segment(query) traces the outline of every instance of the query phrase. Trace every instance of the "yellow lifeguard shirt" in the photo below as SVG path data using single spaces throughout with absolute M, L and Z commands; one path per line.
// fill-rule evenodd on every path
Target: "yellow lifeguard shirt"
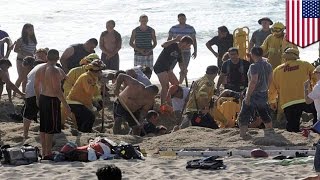
M 310 78 L 314 84 L 317 81 L 313 74 L 314 66 L 307 62 L 299 60 L 291 60 L 293 61 L 288 61 L 275 68 L 273 72 L 273 79 L 269 89 L 269 103 L 275 103 L 278 97 L 279 105 L 283 109 L 291 105 L 305 102 L 304 95 L 304 82 Z
M 94 95 L 99 91 L 98 84 L 98 80 L 97 76 L 92 73 L 93 72 L 88 71 L 88 72 L 82 74 L 77 80 L 74 85 L 71 89 L 67 97 L 67 99 L 68 103 L 72 104 L 72 101 L 75 101 L 84 105 L 88 108 L 90 109 L 93 107 L 92 102 Z
M 67 77 L 65 81 L 64 82 L 63 87 L 64 91 L 64 95 L 66 98 L 69 94 L 69 93 L 79 77 L 83 74 L 87 72 L 86 68 L 85 70 L 85 64 L 84 66 L 76 67 L 77 68 L 72 68 L 67 75 Z M 99 99 L 103 98 L 101 96 L 100 90 L 100 86 L 98 83 L 98 88 L 99 88 L 97 92 L 95 92 L 94 97 L 94 99 Z
M 261 46 L 262 50 L 263 48 L 264 56 L 267 56 L 268 60 L 268 61 L 272 66 L 273 70 L 274 69 L 278 66 L 283 63 L 282 58 L 282 54 L 286 48 L 291 47 L 295 49 L 298 49 L 297 46 L 290 43 L 283 37 L 277 37 L 271 34 L 265 39 L 265 40 Z
M 209 78 L 208 79 L 208 75 L 206 75 L 199 79 L 200 80 L 195 81 L 195 85 L 190 94 L 189 100 L 188 100 L 186 108 L 186 112 L 193 112 L 197 111 L 197 109 L 194 96 L 196 98 L 199 110 L 203 109 L 206 106 L 208 106 L 214 94 L 214 89 L 215 85 L 214 81 Z

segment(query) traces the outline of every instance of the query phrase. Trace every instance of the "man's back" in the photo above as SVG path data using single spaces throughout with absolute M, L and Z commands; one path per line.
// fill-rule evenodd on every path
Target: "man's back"
M 41 93 L 41 94 L 52 97 L 56 97 L 57 96 L 57 92 L 55 92 L 56 86 L 56 84 L 60 84 L 61 86 L 61 81 L 64 79 L 63 74 L 61 69 L 56 66 L 51 66 L 47 64 L 47 65 L 40 67 L 38 71 L 40 79 Z M 60 85 L 59 87 L 61 87 Z
M 300 100 L 304 101 L 304 91 L 303 84 L 304 82 L 312 77 L 312 73 L 314 69 L 314 68 L 310 63 L 303 61 L 298 60 L 296 61 L 288 61 L 278 66 L 274 71 L 273 83 L 270 89 L 270 94 L 274 93 L 275 89 L 273 88 L 277 88 L 279 94 L 279 98 L 280 104 L 286 106 L 286 103 L 290 102 L 294 100 Z
M 214 94 L 214 88 L 215 86 L 214 81 L 208 78 L 208 75 L 206 75 L 204 76 L 195 82 L 195 87 L 193 87 L 192 91 L 191 91 L 189 99 L 187 103 L 186 110 L 186 112 L 191 112 L 200 110 L 205 107 L 202 107 L 203 104 L 209 104 L 209 102 L 208 100 L 211 100 L 211 98 Z M 208 101 L 208 102 L 204 102 L 204 101 Z
M 272 72 L 272 67 L 270 63 L 268 63 L 266 59 L 261 59 L 263 60 L 258 60 L 258 61 L 250 65 L 248 73 L 248 78 L 250 82 L 251 78 L 251 75 L 258 74 L 258 81 L 255 88 L 253 93 L 263 92 L 267 92 L 268 91 L 269 83 L 269 76 Z

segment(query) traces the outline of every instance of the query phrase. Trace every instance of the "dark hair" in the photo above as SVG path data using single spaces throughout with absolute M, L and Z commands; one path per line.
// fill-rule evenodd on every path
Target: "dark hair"
M 115 80 L 119 75 L 121 73 L 126 74 L 126 72 L 122 70 L 120 70 L 116 72 L 115 75 Z
M 150 67 L 145 66 L 143 68 L 142 66 L 142 71 L 150 80 L 152 73 L 152 71 Z
M 149 17 L 145 14 L 142 14 L 139 18 L 139 20 L 143 18 L 147 18 Z
M 97 178 L 98 176 L 98 180 L 121 180 L 122 178 L 122 173 L 121 171 L 117 166 L 113 165 L 106 165 L 106 166 L 98 168 L 97 172 L 96 173 Z
M 227 27 L 225 26 L 222 26 L 218 27 L 218 29 L 219 30 L 224 33 L 224 32 L 228 32 L 226 33 L 229 34 L 229 31 Z
M 55 61 L 59 60 L 59 52 L 55 49 L 50 49 L 47 54 L 47 57 L 48 61 Z
M 146 120 L 148 120 L 155 116 L 159 116 L 158 112 L 157 112 L 154 110 L 149 110 L 146 116 Z
M 97 47 L 98 43 L 98 42 L 96 38 L 92 38 L 87 41 L 87 42 L 95 44 Z
M 188 44 L 193 44 L 193 39 L 189 36 L 183 36 L 180 41 L 181 42 L 186 42 Z
M 187 16 L 183 13 L 179 13 L 178 15 L 178 19 L 180 17 L 185 17 Z
M 260 47 L 253 47 L 251 50 L 251 54 L 255 55 L 256 56 L 262 57 L 263 55 L 263 49 Z
M 217 74 L 219 72 L 219 68 L 217 66 L 213 65 L 209 66 L 208 66 L 206 70 L 206 74 Z
M 11 62 L 9 60 L 5 59 L 0 59 L 0 66 L 4 64 L 7 64 L 10 68 L 12 66 Z
M 34 28 L 32 24 L 28 23 L 27 23 L 23 26 L 21 35 L 22 39 L 22 42 L 27 45 L 29 44 L 29 39 L 27 31 L 28 28 Z M 37 40 L 34 33 L 32 34 L 34 35 L 31 35 L 30 39 L 36 44 L 37 44 Z
M 33 66 L 35 61 L 35 58 L 31 56 L 26 56 L 23 60 L 22 65 L 25 66 Z
M 156 95 L 159 91 L 159 88 L 155 85 L 149 85 L 144 88 L 146 88 L 152 90 Z
M 237 52 L 235 53 L 240 54 L 238 52 L 238 48 L 234 47 L 232 47 L 228 49 L 229 54 L 231 52 Z
M 110 20 L 105 23 L 109 23 L 112 24 L 115 28 L 115 21 L 114 20 Z

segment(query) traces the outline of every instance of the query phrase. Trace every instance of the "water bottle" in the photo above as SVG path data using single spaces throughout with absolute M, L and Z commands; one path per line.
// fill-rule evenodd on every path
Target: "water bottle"
M 316 151 L 314 159 L 314 167 L 316 172 L 319 173 L 320 173 L 320 141 L 318 141 L 316 145 Z

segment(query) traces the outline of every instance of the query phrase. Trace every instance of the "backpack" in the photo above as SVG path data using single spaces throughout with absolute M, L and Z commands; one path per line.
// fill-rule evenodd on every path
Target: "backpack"
M 17 147 L 12 147 L 12 149 L 9 145 L 5 145 L 1 147 L 1 162 L 2 164 L 17 165 L 25 165 L 30 164 L 34 162 L 38 162 L 39 155 L 39 151 L 38 147 L 31 146 L 31 145 L 26 144 L 19 148 Z
M 188 161 L 186 166 L 187 170 L 188 168 L 195 169 L 199 169 L 216 170 L 224 169 L 227 167 L 223 164 L 223 160 L 218 160 L 219 156 L 210 156 L 202 159 L 199 159 Z
M 143 156 L 141 152 L 139 150 L 141 149 L 137 146 L 134 146 L 130 144 L 119 144 L 116 148 L 115 146 L 115 151 L 117 155 L 124 159 L 142 159 Z

